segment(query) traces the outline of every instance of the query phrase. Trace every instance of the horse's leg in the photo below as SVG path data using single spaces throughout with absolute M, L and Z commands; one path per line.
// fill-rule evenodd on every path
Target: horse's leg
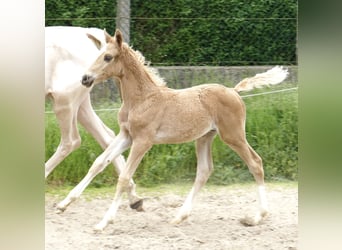
M 107 148 L 112 141 L 115 137 L 115 133 L 104 124 L 94 111 L 92 107 L 89 94 L 88 94 L 83 102 L 81 103 L 78 114 L 78 119 L 84 128 L 93 136 L 103 149 Z M 125 166 L 125 162 L 124 158 L 121 154 L 113 160 L 113 164 L 114 164 L 118 173 L 120 173 L 121 169 Z
M 87 96 L 81 105 L 78 114 L 78 119 L 84 127 L 96 140 L 100 144 L 103 149 L 106 149 L 110 143 L 114 140 L 115 136 L 114 132 L 106 126 L 93 110 L 91 103 L 90 97 L 88 94 Z M 138 211 L 142 210 L 142 198 L 138 197 L 135 191 L 135 184 L 132 178 L 130 181 L 132 187 L 131 191 L 129 195 L 133 199 L 141 201 L 140 203 L 132 207 L 133 208 L 138 210 Z M 119 155 L 118 157 L 114 158 L 112 162 L 114 165 L 118 174 L 119 175 L 125 166 L 125 160 L 123 156 Z
M 250 171 L 254 177 L 258 186 L 258 195 L 260 207 L 259 212 L 253 217 L 247 216 L 240 222 L 246 225 L 251 225 L 251 226 L 259 224 L 262 220 L 268 213 L 268 204 L 266 196 L 264 181 L 264 173 L 263 169 L 262 160 L 260 156 L 254 151 L 247 141 L 243 142 L 245 143 L 234 145 L 230 145 L 233 150 L 238 153 L 241 158 L 245 161 Z
M 130 147 L 131 143 L 131 139 L 126 133 L 120 132 L 118 135 L 104 151 L 100 156 L 98 156 L 92 165 L 87 174 L 77 186 L 73 188 L 66 198 L 57 205 L 57 209 L 62 213 L 70 203 L 78 198 L 96 175 L 103 171 L 115 157 L 119 156 L 123 152 Z
M 60 129 L 61 134 L 61 138 L 60 143 L 56 151 L 45 164 L 45 178 L 52 172 L 54 168 L 72 152 L 80 146 L 81 142 L 81 138 L 78 132 L 76 114 L 76 109 L 70 104 L 59 107 L 58 103 L 54 103 L 54 110 Z
M 247 165 L 250 171 L 254 177 L 258 186 L 258 193 L 260 208 L 254 217 L 247 216 L 240 222 L 247 225 L 256 225 L 260 223 L 263 218 L 267 215 L 268 211 L 268 205 L 265 191 L 264 180 L 264 172 L 261 158 L 252 148 L 248 143 L 245 137 L 245 131 L 241 125 L 240 128 L 236 129 L 229 128 L 230 133 L 222 133 L 220 130 L 220 135 L 224 142 L 230 146 L 244 161 Z
M 112 223 L 116 215 L 119 206 L 121 201 L 122 193 L 127 192 L 129 193 L 132 187 L 129 180 L 131 179 L 139 164 L 146 152 L 151 148 L 152 144 L 140 140 L 138 141 L 134 141 L 131 148 L 129 156 L 128 156 L 126 168 L 122 171 L 119 177 L 113 202 L 103 218 L 95 227 L 95 231 L 101 231 L 110 223 Z M 131 206 L 138 203 L 140 201 L 132 200 L 129 196 L 129 201 Z
M 196 141 L 197 167 L 196 179 L 193 186 L 184 203 L 180 209 L 175 219 L 171 221 L 172 224 L 176 224 L 181 222 L 187 218 L 190 214 L 195 196 L 204 185 L 207 181 L 213 169 L 213 163 L 212 158 L 211 147 L 213 139 L 216 134 L 216 131 L 212 131 L 207 134 Z

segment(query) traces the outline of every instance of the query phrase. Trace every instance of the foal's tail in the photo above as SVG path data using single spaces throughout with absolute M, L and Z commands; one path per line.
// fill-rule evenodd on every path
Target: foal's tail
M 255 88 L 260 88 L 264 86 L 273 85 L 281 83 L 288 75 L 288 70 L 283 68 L 282 66 L 276 66 L 271 69 L 263 73 L 256 74 L 254 77 L 246 78 L 239 82 L 234 88 L 237 92 L 243 91 L 247 91 L 251 90 Z

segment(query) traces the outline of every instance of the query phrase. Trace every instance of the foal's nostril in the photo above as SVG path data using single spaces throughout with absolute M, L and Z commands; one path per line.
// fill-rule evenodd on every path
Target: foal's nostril
M 81 82 L 84 86 L 89 87 L 91 86 L 94 80 L 95 79 L 91 76 L 87 75 L 83 75 Z

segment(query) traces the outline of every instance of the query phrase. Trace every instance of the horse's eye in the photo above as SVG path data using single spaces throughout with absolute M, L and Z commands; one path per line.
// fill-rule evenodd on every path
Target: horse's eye
M 104 61 L 109 62 L 113 59 L 113 56 L 109 54 L 106 54 L 104 57 Z

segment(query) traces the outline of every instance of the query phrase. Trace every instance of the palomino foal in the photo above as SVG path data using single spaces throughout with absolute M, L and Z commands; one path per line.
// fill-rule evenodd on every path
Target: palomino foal
M 106 167 L 111 160 L 127 149 L 131 147 L 126 166 L 120 174 L 113 202 L 103 219 L 96 225 L 95 230 L 103 230 L 109 223 L 113 221 L 120 203 L 123 192 L 131 191 L 130 181 L 144 155 L 154 144 L 177 143 L 196 141 L 197 165 L 197 172 L 195 182 L 190 192 L 172 223 L 179 223 L 190 215 L 194 198 L 198 192 L 208 179 L 213 169 L 211 147 L 213 139 L 216 134 L 244 160 L 257 183 L 260 203 L 260 208 L 255 216 L 247 218 L 244 223 L 252 225 L 258 224 L 267 213 L 268 209 L 264 185 L 264 174 L 261 157 L 250 147 L 245 136 L 245 119 L 246 115 L 245 106 L 238 92 L 243 90 L 268 84 L 275 84 L 284 80 L 288 72 L 278 67 L 263 74 L 259 74 L 253 78 L 246 78 L 234 88 L 228 88 L 218 84 L 204 84 L 186 89 L 176 90 L 168 88 L 160 77 L 149 67 L 145 65 L 144 58 L 139 52 L 135 51 L 123 42 L 122 33 L 118 29 L 113 38 L 105 32 L 107 45 L 106 49 L 98 58 L 83 77 L 81 82 L 84 86 L 89 87 L 113 77 L 117 78 L 120 82 L 123 101 L 118 117 L 120 131 L 118 135 L 103 153 L 96 160 L 82 182 L 88 183 L 100 172 Z M 64 209 L 81 194 L 85 187 L 81 185 L 74 189 L 70 195 L 58 205 L 58 209 Z M 130 205 L 139 202 L 129 197 Z

